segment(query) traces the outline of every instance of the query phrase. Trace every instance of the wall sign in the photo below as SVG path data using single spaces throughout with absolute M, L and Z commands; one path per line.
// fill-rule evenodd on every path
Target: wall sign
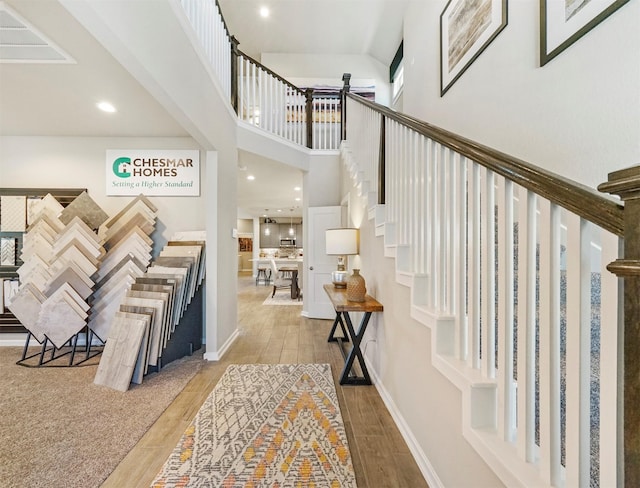
M 106 194 L 110 196 L 135 195 L 143 194 L 154 196 L 200 196 L 200 166 L 198 150 L 106 150 Z

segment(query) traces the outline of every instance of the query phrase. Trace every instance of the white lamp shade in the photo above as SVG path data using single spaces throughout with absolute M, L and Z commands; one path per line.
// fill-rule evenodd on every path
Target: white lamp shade
M 326 229 L 326 253 L 329 255 L 338 255 L 342 256 L 347 255 L 353 255 L 358 254 L 358 229 L 354 228 L 335 228 L 335 229 Z

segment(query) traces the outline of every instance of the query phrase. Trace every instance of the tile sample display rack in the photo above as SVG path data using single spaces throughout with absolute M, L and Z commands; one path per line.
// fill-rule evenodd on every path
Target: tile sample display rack
M 24 197 L 26 200 L 42 198 L 49 194 L 53 196 L 64 207 L 68 206 L 72 201 L 87 189 L 41 188 L 0 188 L 0 199 L 5 196 L 5 201 L 11 201 L 6 199 L 12 197 Z M 11 280 L 18 279 L 17 269 L 23 264 L 20 258 L 21 251 L 23 243 L 24 230 L 3 230 L 2 220 L 0 220 L 0 242 L 3 238 L 7 241 L 15 241 L 15 249 L 14 264 L 4 264 L 0 265 L 0 279 L 3 285 L 0 294 L 4 294 L 4 280 Z M 19 332 L 25 332 L 26 330 L 9 310 L 5 307 L 4 300 L 0 300 L 0 333 Z M 28 224 L 28 210 L 25 205 L 24 224 L 25 230 Z M 2 209 L 0 204 L 0 219 L 2 215 Z M 18 216 L 20 220 L 23 216 Z M 4 219 L 8 218 L 6 214 Z

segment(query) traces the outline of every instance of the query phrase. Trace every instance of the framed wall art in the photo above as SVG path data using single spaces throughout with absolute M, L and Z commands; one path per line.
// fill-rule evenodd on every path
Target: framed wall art
M 445 93 L 507 25 L 507 0 L 449 0 L 440 17 L 440 57 L 441 97 Z
M 540 31 L 540 65 L 543 66 L 629 1 L 630 0 L 541 0 Z

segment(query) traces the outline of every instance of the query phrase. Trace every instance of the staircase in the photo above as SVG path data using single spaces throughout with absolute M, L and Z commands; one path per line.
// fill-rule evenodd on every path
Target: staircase
M 639 343 L 636 337 L 622 338 L 623 317 L 639 316 L 622 311 L 620 283 L 616 276 L 625 276 L 625 289 L 635 292 L 625 302 L 636 300 L 640 287 L 627 277 L 638 273 L 635 252 L 629 253 L 630 199 L 624 206 L 609 197 L 497 151 L 343 91 L 340 103 L 318 101 L 242 53 L 228 31 L 216 2 L 181 0 L 174 12 L 217 84 L 217 89 L 243 125 L 273 134 L 284 145 L 295 145 L 310 149 L 339 149 L 344 167 L 354 185 L 350 191 L 351 213 L 363 214 L 363 273 L 385 307 L 385 314 L 364 339 L 364 351 L 377 386 L 406 438 L 430 486 L 443 486 L 413 400 L 414 390 L 401 388 L 394 362 L 409 362 L 409 358 L 393 356 L 391 342 L 399 340 L 398 331 L 421 338 L 428 330 L 430 349 L 424 350 L 419 342 L 411 345 L 418 364 L 425 358 L 446 380 L 448 397 L 454 389 L 459 395 L 460 433 L 497 479 L 507 486 L 608 487 L 629 484 L 640 471 L 639 463 L 623 463 L 622 428 L 631 433 L 639 430 L 631 410 L 621 411 L 622 399 L 640 386 L 628 373 L 621 388 L 622 362 L 635 356 L 621 351 L 623 345 Z M 602 190 L 621 195 L 624 200 L 637 189 L 638 172 L 614 174 Z M 437 405 L 438 392 L 423 384 L 418 367 L 412 379 L 421 395 L 435 397 L 428 406 Z M 322 137 L 315 137 L 316 106 L 326 118 Z M 408 310 L 403 310 L 391 297 L 408 295 Z M 375 262 L 378 251 L 390 260 Z M 628 454 L 640 450 L 635 445 L 625 447 Z M 386 262 L 393 262 L 391 277 Z M 625 371 L 636 371 L 625 362 Z

